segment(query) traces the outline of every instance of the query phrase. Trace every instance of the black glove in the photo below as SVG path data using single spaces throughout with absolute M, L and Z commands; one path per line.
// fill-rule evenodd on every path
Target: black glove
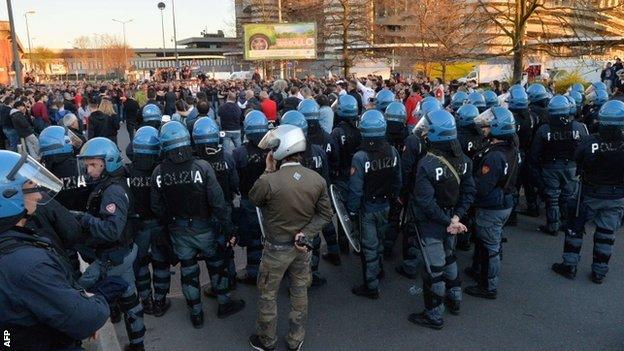
M 113 276 L 109 276 L 95 284 L 92 288 L 88 290 L 91 293 L 103 296 L 109 304 L 114 302 L 125 293 L 129 286 L 129 284 L 120 277 Z

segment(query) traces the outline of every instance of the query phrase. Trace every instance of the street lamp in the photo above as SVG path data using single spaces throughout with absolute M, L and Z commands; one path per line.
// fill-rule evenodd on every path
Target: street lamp
M 29 32 L 29 30 L 28 15 L 31 14 L 36 14 L 34 13 L 36 12 L 31 10 L 24 13 L 25 20 L 27 32 L 27 36 L 29 49 L 29 57 L 30 59 L 32 55 L 31 46 L 31 40 Z
M 159 2 L 157 5 L 158 8 L 161 12 L 161 23 L 162 33 L 163 53 L 163 59 L 166 55 L 165 48 L 165 43 L 164 24 L 164 10 L 166 6 L 164 2 Z
M 176 69 L 179 69 L 178 53 L 177 46 L 176 24 L 175 19 L 175 11 L 174 0 L 171 0 L 172 5 L 173 23 L 174 41 L 174 45 L 175 59 Z
M 7 10 L 9 19 L 10 31 L 12 45 L 13 61 L 13 68 L 15 75 L 16 83 L 17 87 L 22 87 L 21 65 L 19 55 L 17 41 L 17 37 L 15 33 L 15 29 L 13 15 L 11 0 L 6 1 L 7 6 Z
M 133 21 L 133 19 L 131 19 L 124 21 L 119 20 L 115 19 L 111 19 L 114 21 L 122 24 L 123 30 L 123 35 L 124 55 L 124 76 L 127 69 L 127 51 L 126 38 L 126 34 L 125 25 Z

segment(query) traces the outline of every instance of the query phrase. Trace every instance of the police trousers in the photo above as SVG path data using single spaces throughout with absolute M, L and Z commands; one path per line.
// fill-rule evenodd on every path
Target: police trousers
M 496 291 L 498 287 L 498 279 L 500 268 L 500 260 L 501 242 L 503 231 L 503 227 L 508 218 L 512 210 L 511 208 L 507 209 L 494 210 L 477 208 L 475 214 L 476 244 L 475 252 L 479 253 L 478 261 L 480 262 L 480 274 L 479 285 L 485 288 L 489 291 Z
M 248 198 L 241 198 L 240 203 L 240 217 L 238 221 L 240 230 L 239 237 L 240 235 L 239 245 L 242 247 L 246 247 L 247 259 L 246 273 L 248 277 L 256 278 L 258 274 L 258 268 L 262 254 L 263 247 L 262 244 L 262 235 L 257 215 L 256 208 L 250 201 Z
M 277 327 L 277 297 L 280 284 L 287 271 L 290 278 L 290 301 L 291 310 L 289 314 L 290 331 L 285 338 L 290 347 L 295 348 L 304 338 L 308 311 L 307 288 L 310 277 L 310 254 L 299 251 L 293 245 L 279 249 L 268 246 L 263 251 L 258 278 L 258 287 L 260 295 L 258 303 L 257 333 L 265 346 L 274 347 L 277 341 L 276 335 Z
M 595 225 L 592 271 L 599 276 L 604 277 L 607 273 L 609 268 L 608 265 L 612 252 L 616 233 L 621 226 L 622 217 L 624 214 L 624 198 L 616 199 L 600 199 L 589 196 L 583 196 L 579 209 L 579 216 L 574 216 L 576 208 L 569 208 L 571 213 L 566 232 L 563 259 L 564 264 L 572 266 L 578 265 L 580 258 L 580 253 L 583 242 L 583 234 L 585 230 L 585 224 L 592 221 Z M 576 201 L 569 203 L 576 206 Z
M 362 252 L 360 256 L 362 263 L 364 284 L 370 289 L 379 289 L 379 276 L 383 268 L 383 250 L 384 236 L 387 232 L 389 207 L 387 206 L 373 212 L 362 211 L 360 219 L 361 223 L 360 227 L 361 233 L 361 248 Z
M 214 230 L 209 219 L 176 219 L 170 227 L 170 231 L 174 252 L 180 261 L 180 265 L 182 290 L 191 314 L 196 316 L 202 312 L 201 292 L 199 279 L 200 271 L 196 256 L 200 255 L 204 258 L 210 277 L 212 287 L 216 289 L 218 304 L 226 304 L 231 300 L 229 291 L 230 285 L 224 259 L 219 249 Z
M 544 165 L 541 172 L 544 186 L 544 192 L 546 199 L 546 206 L 547 228 L 550 231 L 558 231 L 562 222 L 561 218 L 567 218 L 567 203 L 573 198 L 577 188 L 576 169 L 573 162 L 567 165 L 558 162 L 558 164 Z
M 141 228 L 135 235 L 135 243 L 138 248 L 137 257 L 135 261 L 134 268 L 137 288 L 139 296 L 144 303 L 152 299 L 152 282 L 153 284 L 153 296 L 154 300 L 159 301 L 164 300 L 169 291 L 171 278 L 170 265 L 157 240 L 157 236 L 168 235 L 155 219 L 147 220 L 141 222 Z M 149 267 L 151 262 L 153 272 L 151 274 Z
M 108 276 L 116 276 L 121 278 L 130 285 L 119 301 L 121 309 L 124 314 L 124 320 L 130 344 L 138 344 L 143 343 L 145 328 L 143 321 L 143 309 L 139 301 L 136 291 L 133 265 L 136 259 L 138 250 L 135 244 L 120 264 L 114 266 L 108 261 L 103 261 L 99 258 L 89 265 L 78 282 L 82 286 L 87 289 L 93 286 L 99 281 Z

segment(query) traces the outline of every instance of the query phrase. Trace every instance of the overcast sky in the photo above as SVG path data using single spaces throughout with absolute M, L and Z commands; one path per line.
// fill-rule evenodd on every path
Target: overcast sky
M 18 37 L 26 51 L 28 46 L 24 13 L 31 10 L 36 12 L 28 15 L 30 34 L 33 47 L 44 46 L 51 48 L 70 48 L 75 38 L 82 35 L 111 34 L 123 38 L 122 25 L 111 19 L 134 21 L 126 25 L 126 38 L 129 45 L 136 48 L 162 48 L 161 14 L 156 0 L 12 0 L 14 18 Z M 234 31 L 234 9 L 233 0 L 175 0 L 177 36 L 178 41 L 193 36 L 199 36 L 201 31 L 207 29 L 209 33 L 221 29 L 233 35 Z M 161 0 L 166 4 L 164 19 L 166 47 L 173 47 L 173 32 L 171 0 Z M 0 20 L 9 20 L 5 1 L 0 0 Z

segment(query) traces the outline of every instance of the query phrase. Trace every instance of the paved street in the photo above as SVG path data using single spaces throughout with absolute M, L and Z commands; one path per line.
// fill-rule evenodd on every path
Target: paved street
M 582 253 L 582 260 L 576 280 L 571 282 L 550 272 L 550 264 L 560 260 L 564 236 L 550 237 L 534 230 L 544 219 L 521 217 L 519 226 L 505 231 L 510 242 L 505 244 L 498 300 L 483 300 L 465 296 L 460 316 L 445 315 L 446 326 L 440 331 L 425 329 L 409 323 L 406 318 L 409 313 L 423 310 L 422 296 L 411 296 L 408 291 L 413 282 L 399 276 L 393 269 L 398 259 L 386 262 L 386 276 L 381 285 L 381 299 L 374 301 L 354 296 L 349 292 L 352 285 L 361 281 L 360 259 L 353 255 L 343 257 L 343 265 L 339 267 L 329 266 L 321 261 L 321 271 L 328 279 L 328 285 L 309 294 L 310 303 L 308 332 L 303 349 L 316 351 L 355 350 L 369 351 L 384 350 L 624 350 L 624 307 L 622 298 L 624 291 L 624 245 L 620 237 L 616 241 L 609 274 L 601 287 L 589 281 L 591 258 L 591 239 L 587 238 Z M 171 295 L 173 306 L 163 318 L 146 317 L 146 349 L 151 350 L 248 350 L 247 339 L 254 330 L 256 312 L 257 292 L 255 287 L 240 285 L 233 295 L 246 300 L 247 306 L 243 312 L 224 320 L 216 319 L 216 301 L 204 298 L 206 321 L 204 328 L 199 330 L 193 329 L 187 316 L 186 305 L 179 287 L 179 274 L 176 268 Z M 279 299 L 279 336 L 285 335 L 288 327 L 287 313 L 289 306 L 285 280 Z M 469 263 L 469 253 L 458 252 L 461 269 Z M 116 326 L 119 338 L 126 338 L 122 322 Z M 243 265 L 243 252 L 237 251 L 237 266 Z M 127 139 L 124 128 L 120 143 L 124 150 Z M 202 282 L 208 282 L 204 265 L 202 271 Z M 469 278 L 464 277 L 464 286 L 471 282 Z M 277 350 L 285 350 L 281 340 Z M 395 251 L 400 256 L 398 246 Z

